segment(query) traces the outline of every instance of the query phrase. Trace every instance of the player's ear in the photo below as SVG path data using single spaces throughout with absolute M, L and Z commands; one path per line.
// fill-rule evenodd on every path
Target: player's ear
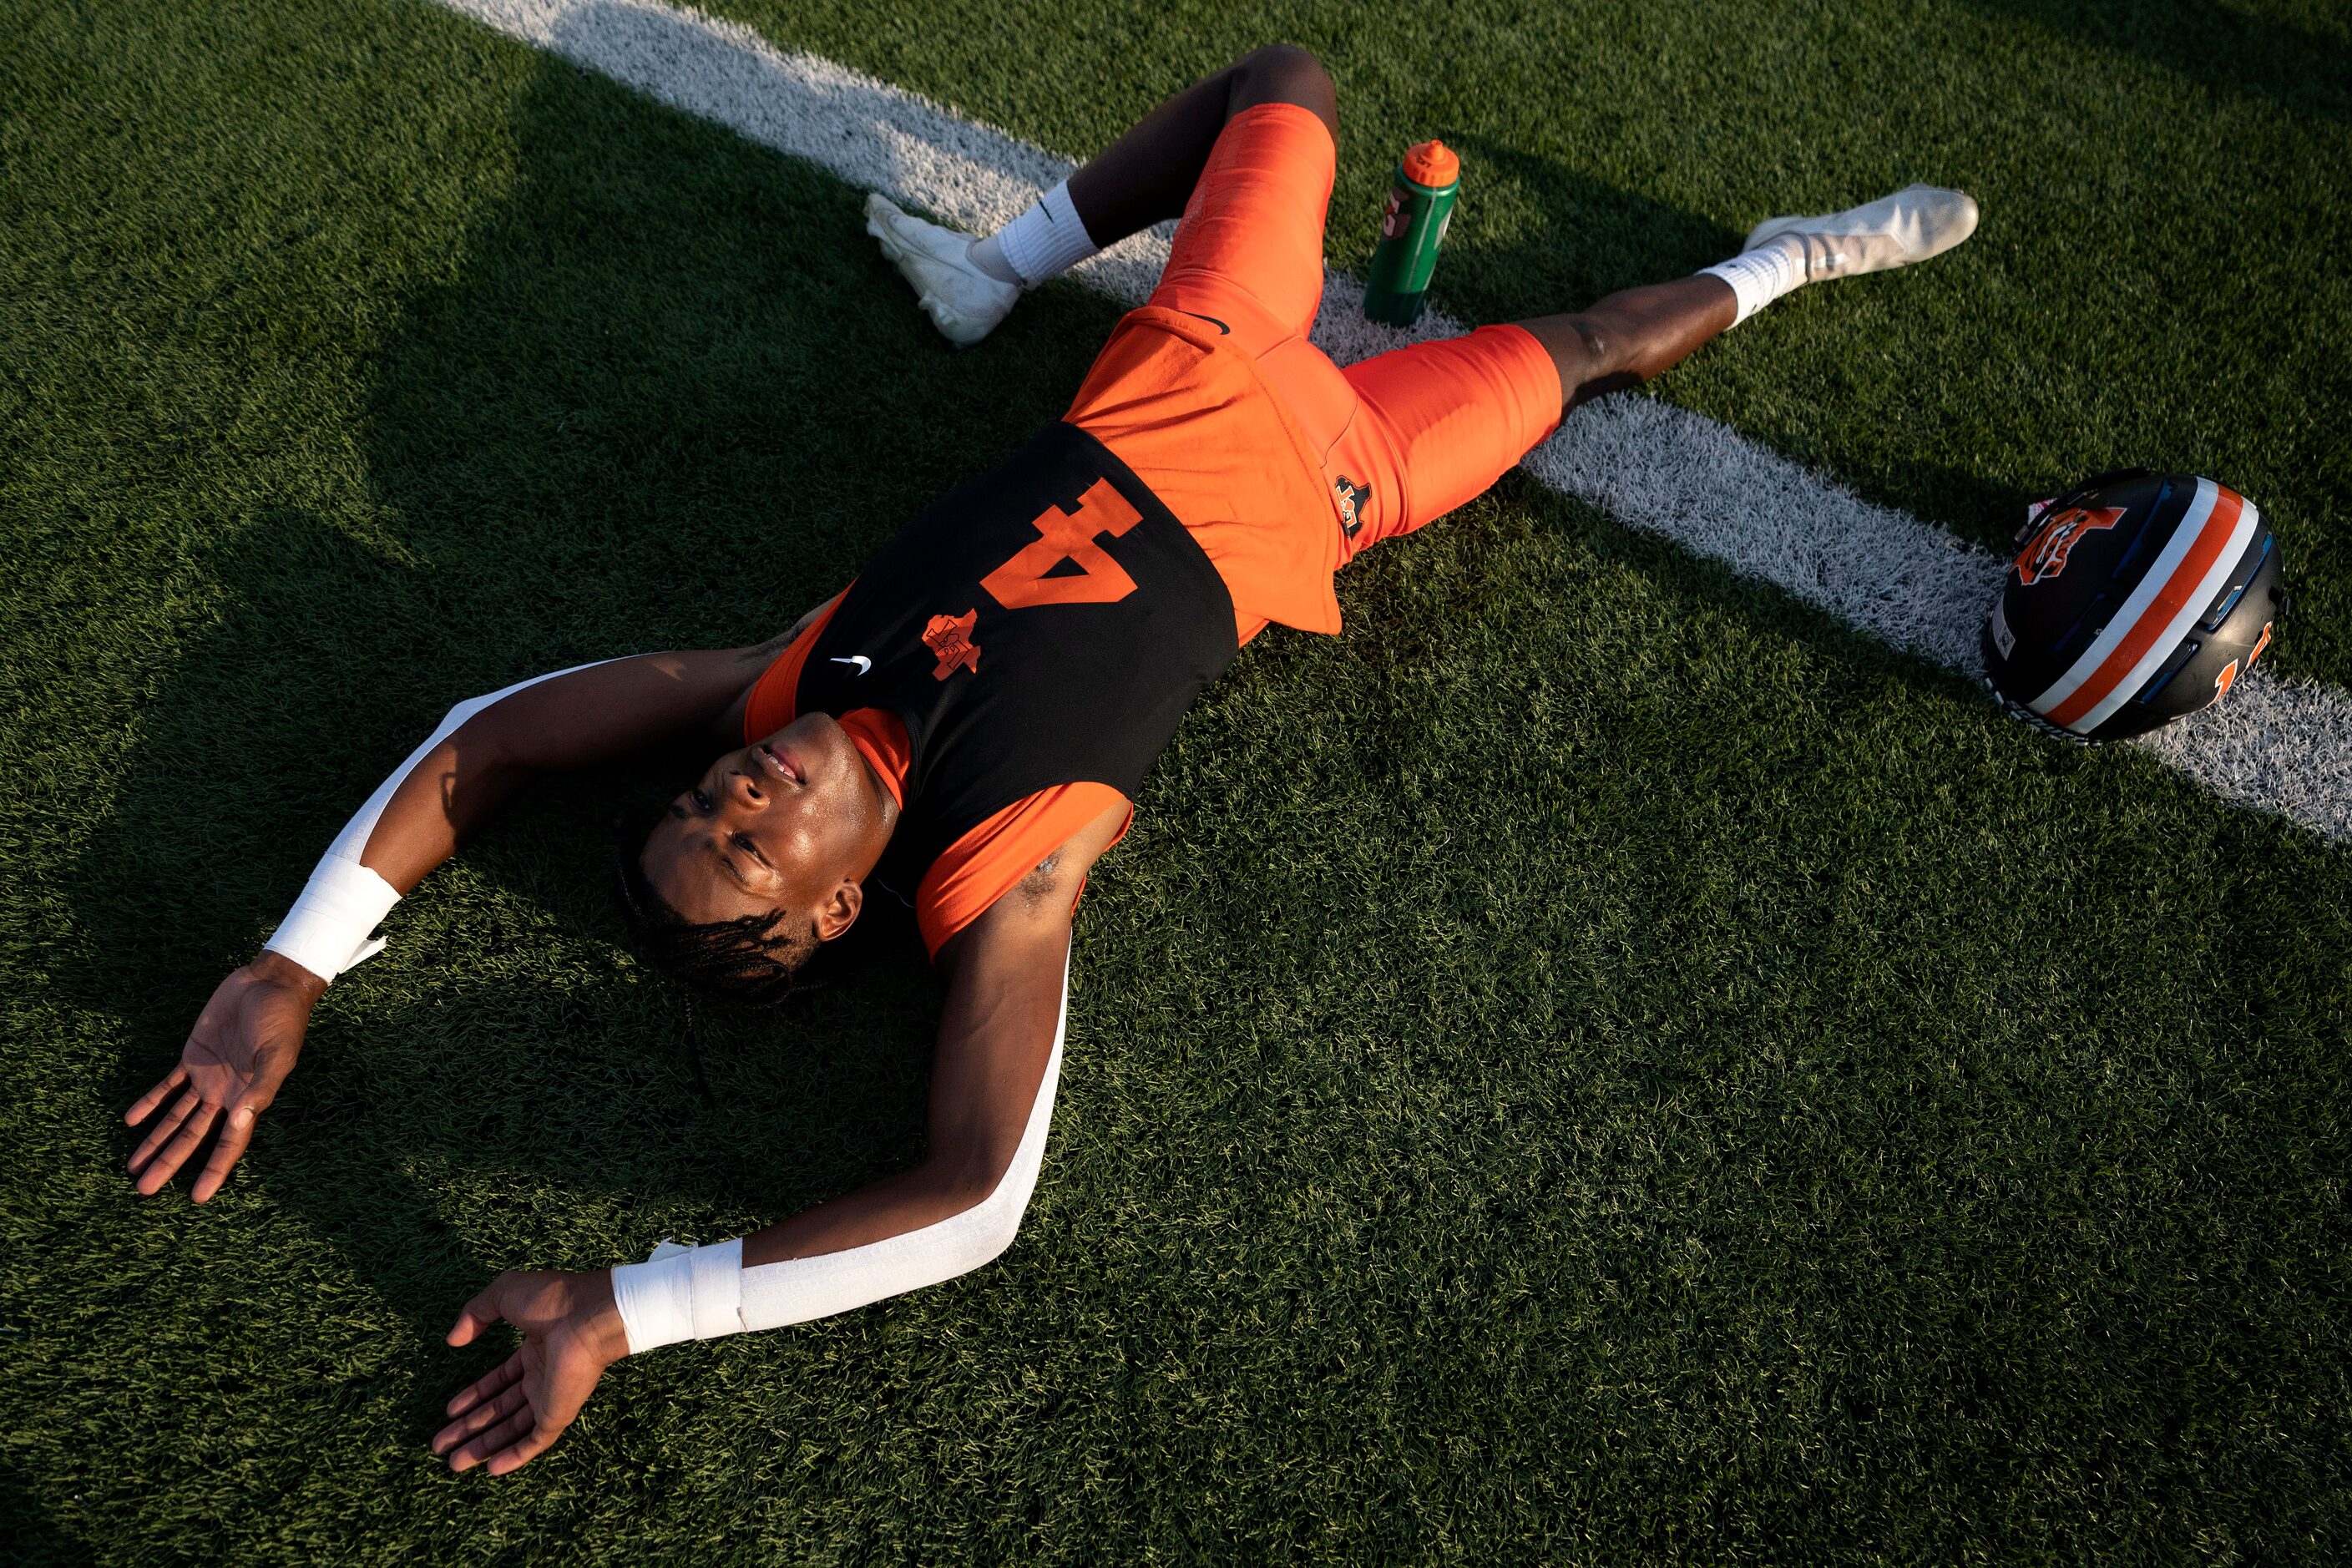
M 863 895 L 861 883 L 845 878 L 835 889 L 820 907 L 815 919 L 815 933 L 820 942 L 829 942 L 846 933 L 855 923 L 862 909 Z

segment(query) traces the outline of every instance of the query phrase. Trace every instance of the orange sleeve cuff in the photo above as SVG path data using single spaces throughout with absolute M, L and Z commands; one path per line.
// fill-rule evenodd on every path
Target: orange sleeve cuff
M 958 838 L 931 866 L 919 882 L 914 900 L 919 927 L 929 953 L 936 960 L 940 948 L 1095 819 L 1113 806 L 1126 804 L 1124 796 L 1108 785 L 1088 782 L 1063 785 L 1041 791 L 995 813 Z

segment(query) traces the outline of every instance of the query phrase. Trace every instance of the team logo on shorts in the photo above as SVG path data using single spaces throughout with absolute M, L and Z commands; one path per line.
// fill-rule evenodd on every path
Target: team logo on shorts
M 2111 530 L 2128 509 L 2114 507 L 2095 509 L 2074 507 L 2044 522 L 2014 562 L 2021 586 L 2058 576 L 2065 568 L 2073 548 L 2088 531 Z
M 923 641 L 938 656 L 939 663 L 934 672 L 935 679 L 943 681 L 960 667 L 976 672 L 981 650 L 970 638 L 976 623 L 976 608 L 958 617 L 937 615 L 930 617 L 923 634 Z
M 1340 512 L 1345 534 L 1352 540 L 1365 521 L 1359 510 L 1370 501 L 1372 493 L 1370 485 L 1359 485 L 1342 475 L 1334 481 L 1335 494 Z

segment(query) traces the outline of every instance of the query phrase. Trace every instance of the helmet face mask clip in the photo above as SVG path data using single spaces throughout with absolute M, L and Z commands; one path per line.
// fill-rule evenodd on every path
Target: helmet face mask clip
M 2119 469 L 2095 476 L 2030 511 L 2016 555 L 1979 638 L 1986 682 L 2010 712 L 2052 735 L 2086 744 L 2151 732 L 2217 701 L 2268 647 L 2284 606 L 2275 538 L 2255 504 L 2224 485 L 2191 475 Z

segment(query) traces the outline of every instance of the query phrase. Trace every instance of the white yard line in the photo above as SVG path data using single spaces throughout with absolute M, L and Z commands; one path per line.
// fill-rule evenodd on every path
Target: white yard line
M 1581 409 L 1524 463 L 1543 484 L 1600 506 L 1622 521 L 1772 584 L 1889 643 L 1973 677 L 1979 673 L 1976 634 L 2005 568 L 2002 560 L 1902 511 L 1872 504 L 1716 422 L 1646 396 L 1616 396 Z M 819 164 L 857 188 L 879 190 L 966 229 L 984 232 L 1008 220 L 1074 166 L 1066 160 L 832 61 L 778 48 L 746 27 L 656 0 L 438 0 L 451 9 L 772 148 Z M 2255 668 L 2218 707 L 2140 744 L 2229 802 L 2283 814 L 2333 840 L 2352 839 L 2352 699 L 2339 689 Z M 1356 279 L 1330 273 L 1314 338 L 1340 363 L 1462 328 L 1434 312 L 1409 333 L 1365 322 Z M 1168 255 L 1164 235 L 1141 235 L 1085 265 L 1076 275 L 1123 301 L 1140 302 Z

